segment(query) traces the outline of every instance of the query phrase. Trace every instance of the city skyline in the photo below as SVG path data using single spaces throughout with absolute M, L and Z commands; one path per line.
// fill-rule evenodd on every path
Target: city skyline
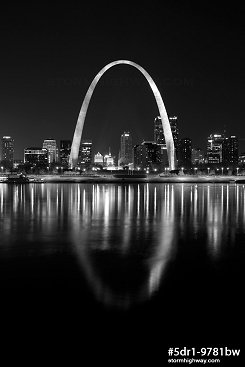
M 23 156 L 24 149 L 25 149 L 29 146 L 39 146 L 41 141 L 54 139 L 58 141 L 67 140 L 72 140 L 73 132 L 70 133 L 71 138 L 70 139 L 66 136 L 62 136 L 58 139 L 54 136 L 48 133 L 49 138 L 45 138 L 45 134 L 42 134 L 42 137 L 35 137 L 32 142 L 31 142 L 25 146 L 21 142 L 18 138 L 18 136 L 13 136 L 7 132 L 12 129 L 10 129 L 5 129 L 7 133 L 2 136 L 11 136 L 15 142 L 15 146 L 14 159 L 21 159 L 21 156 Z M 217 128 L 214 128 L 212 132 L 208 132 L 207 136 L 204 137 L 199 134 L 195 147 L 199 147 L 204 150 L 206 149 L 206 138 L 211 134 L 222 134 L 233 135 L 238 136 L 239 144 L 241 153 L 245 151 L 245 138 L 239 136 L 239 134 L 235 134 L 233 129 L 228 124 L 224 125 L 223 128 L 218 129 L 219 124 L 217 124 Z M 154 131 L 151 131 L 148 136 L 142 136 L 142 134 L 139 134 L 142 140 L 154 140 Z M 178 126 L 181 138 L 187 137 L 193 140 L 193 134 L 188 136 L 181 128 L 184 126 Z M 112 146 L 114 150 L 118 151 L 120 149 L 115 145 L 114 138 L 106 144 L 109 146 Z M 104 150 L 103 146 L 100 140 L 97 145 L 101 147 L 97 150 Z M 94 139 L 92 138 L 93 141 L 98 141 L 98 136 Z M 84 129 L 86 133 L 87 127 L 85 122 L 85 127 Z M 127 130 L 127 124 L 126 127 L 121 130 Z M 175 115 L 170 115 L 169 118 L 171 118 Z M 149 123 L 148 128 L 152 126 Z M 139 129 L 135 131 L 140 132 Z M 120 132 L 120 126 L 118 130 Z M 36 141 L 35 145 L 33 142 Z M 74 125 L 75 128 L 75 122 Z
M 77 165 L 83 171 L 91 170 L 94 164 L 103 167 L 119 167 L 128 166 L 135 169 L 149 169 L 153 171 L 162 171 L 169 166 L 163 130 L 160 117 L 158 116 L 154 118 L 152 126 L 154 138 L 141 141 L 133 139 L 132 135 L 130 131 L 125 131 L 121 134 L 119 148 L 116 153 L 111 154 L 111 148 L 104 148 L 101 154 L 93 144 L 92 140 L 82 137 L 79 152 Z M 175 149 L 177 160 L 177 164 L 176 168 L 182 172 L 184 168 L 188 170 L 196 166 L 202 168 L 210 166 L 213 167 L 235 167 L 244 165 L 244 153 L 239 150 L 238 138 L 233 135 L 211 133 L 208 137 L 206 143 L 206 149 L 203 150 L 196 146 L 191 139 L 187 137 L 183 138 L 179 137 L 178 120 L 178 116 L 169 116 L 169 119 L 175 145 Z M 55 139 L 44 139 L 42 147 L 29 147 L 24 149 L 24 163 L 41 165 L 45 168 L 59 166 L 65 168 L 69 168 L 69 157 L 72 143 L 71 140 L 61 140 L 59 145 Z M 14 141 L 9 135 L 2 138 L 2 156 L 6 156 L 2 163 L 2 167 L 10 167 L 13 162 L 20 164 L 21 160 L 13 159 Z M 11 159 L 5 158 L 11 155 Z M 118 151 L 118 161 L 116 158 Z
M 179 121 L 178 116 L 174 115 L 169 115 L 168 117 L 172 131 L 175 146 L 176 154 L 178 153 L 180 139 L 191 139 L 193 149 L 199 149 L 207 155 L 207 141 L 211 135 L 218 135 L 226 137 L 234 136 L 238 140 L 239 150 L 239 154 L 242 155 L 244 154 L 245 148 L 243 150 L 243 143 L 242 145 L 244 139 L 231 133 L 227 133 L 227 127 L 222 131 L 214 130 L 209 133 L 207 137 L 202 137 L 202 144 L 198 145 L 192 138 L 188 136 L 179 128 L 178 121 Z M 165 143 L 163 132 L 158 132 L 159 128 L 157 127 L 158 121 L 162 121 L 161 120 L 160 116 L 156 116 L 150 126 L 152 131 L 150 135 L 142 138 L 133 136 L 133 145 L 147 141 L 154 141 L 160 143 Z M 26 147 L 23 148 L 22 156 L 17 156 L 14 148 L 13 155 L 14 160 L 22 160 L 24 156 L 26 149 L 36 146 L 37 147 L 41 146 L 45 147 L 45 141 L 52 145 L 52 141 L 55 145 L 57 140 L 61 143 L 67 141 L 72 143 L 72 139 L 63 138 L 59 140 L 52 137 L 42 139 L 43 143 L 40 145 L 40 138 L 36 145 L 31 143 Z M 108 153 L 108 147 L 114 151 L 114 155 L 120 154 L 120 143 L 116 136 L 116 141 L 109 141 L 107 147 L 100 144 L 100 149 L 99 147 L 93 148 L 104 155 Z M 81 146 L 82 144 L 82 140 L 96 140 L 91 138 L 87 139 L 83 133 L 81 140 Z M 18 143 L 18 140 L 13 137 L 9 135 L 10 136 L 5 136 Z M 56 153 L 51 153 L 57 155 L 59 149 L 57 144 L 57 148 L 54 148 Z M 0 159 L 3 160 L 3 150 L 1 149 Z M 54 158 L 54 162 L 58 161 L 58 158 Z M 53 163 L 49 159 L 49 163 Z M 124 132 L 128 130 L 125 128 Z M 123 133 L 121 131 L 120 135 Z

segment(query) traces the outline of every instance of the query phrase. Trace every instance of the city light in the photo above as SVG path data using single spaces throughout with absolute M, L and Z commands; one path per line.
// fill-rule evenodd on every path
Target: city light
M 233 135 L 227 137 L 221 134 L 210 134 L 206 141 L 208 142 L 207 146 L 206 155 L 204 150 L 192 146 L 192 140 L 189 138 L 178 138 L 177 116 L 169 117 L 170 127 L 172 131 L 172 136 L 176 144 L 175 148 L 178 153 L 177 166 L 178 169 L 173 172 L 170 166 L 166 167 L 166 164 L 171 161 L 168 156 L 161 117 L 157 116 L 154 120 L 154 141 L 146 140 L 133 146 L 132 142 L 133 140 L 132 134 L 127 130 L 120 135 L 120 146 L 118 158 L 118 163 L 116 160 L 116 154 L 112 155 L 109 146 L 109 153 L 103 154 L 97 152 L 92 160 L 92 140 L 86 139 L 81 141 L 81 145 L 79 151 L 79 160 L 77 165 L 73 167 L 73 171 L 80 171 L 87 172 L 96 171 L 92 167 L 93 164 L 97 165 L 96 170 L 104 171 L 103 170 L 111 171 L 126 169 L 133 171 L 138 171 L 143 170 L 147 173 L 158 172 L 167 174 L 171 173 L 175 175 L 181 172 L 182 176 L 194 174 L 200 176 L 205 175 L 205 171 L 210 175 L 220 174 L 224 176 L 224 170 L 232 175 L 241 175 L 245 172 L 242 165 L 245 154 L 238 155 L 238 138 Z M 55 139 L 48 139 L 44 140 L 42 148 L 36 147 L 24 148 L 24 162 L 13 161 L 14 143 L 14 139 L 9 136 L 4 136 L 2 142 L 3 149 L 2 152 L 3 162 L 7 162 L 7 165 L 2 165 L 0 170 L 9 173 L 9 169 L 20 170 L 23 164 L 29 164 L 27 172 L 23 168 L 23 173 L 28 173 L 28 170 L 35 174 L 41 174 L 48 173 L 64 175 L 68 173 L 71 148 L 71 141 L 65 140 L 60 141 L 60 155 L 57 147 Z M 60 166 L 54 166 L 53 163 L 60 164 Z M 227 168 L 227 163 L 233 165 Z M 241 167 L 237 166 L 239 163 Z

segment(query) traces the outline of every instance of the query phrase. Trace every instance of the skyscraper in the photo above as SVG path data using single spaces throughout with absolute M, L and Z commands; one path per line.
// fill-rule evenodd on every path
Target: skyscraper
M 121 135 L 120 148 L 120 153 L 118 165 L 122 165 L 120 166 L 131 164 L 129 163 L 133 163 L 132 141 L 132 137 L 130 133 L 131 132 L 125 132 Z
M 162 122 L 160 116 L 159 116 L 155 118 L 154 123 L 154 141 L 159 144 L 164 144 L 162 145 L 166 146 L 165 139 L 163 131 Z M 178 160 L 178 153 L 179 137 L 178 124 L 178 120 L 177 116 L 169 116 L 169 121 L 173 137 L 175 149 L 176 157 Z
M 161 160 L 161 145 L 151 141 L 144 141 L 139 145 L 135 145 L 133 149 L 134 156 L 133 159 L 134 165 L 134 169 L 147 169 L 151 170 L 158 169 L 160 168 Z
M 63 166 L 67 167 L 69 163 L 69 157 L 71 149 L 71 144 L 72 144 L 71 140 L 61 140 L 60 143 L 60 162 L 62 165 Z
M 190 168 L 192 163 L 192 142 L 190 138 L 181 138 L 179 142 L 179 164 L 180 168 L 182 166 L 185 168 Z
M 158 144 L 165 144 L 165 140 L 163 130 L 161 118 L 162 117 L 158 116 L 154 119 L 154 141 Z
M 14 156 L 14 139 L 9 136 L 3 136 L 2 141 L 2 163 L 9 167 L 9 168 L 13 166 Z
M 238 140 L 236 136 L 230 136 L 228 139 L 228 137 L 224 139 L 222 146 L 222 163 L 225 165 L 233 166 L 232 165 L 236 166 L 238 163 L 238 156 L 239 158 L 238 151 Z
M 172 133 L 174 142 L 176 157 L 178 161 L 178 156 L 179 138 L 178 121 L 178 117 L 176 116 L 169 116 L 169 120 Z
M 78 161 L 78 165 L 79 165 L 84 168 L 90 168 L 92 163 L 92 140 L 88 139 L 86 140 L 82 140 L 80 147 Z
M 225 138 L 224 135 L 220 134 L 210 134 L 209 138 L 208 136 L 207 147 L 207 156 L 208 164 L 218 164 L 222 163 L 222 153 L 223 143 Z
M 56 140 L 52 139 L 45 139 L 43 143 L 43 149 L 47 149 L 48 153 L 48 163 L 50 164 L 54 163 L 58 161 L 58 149 L 56 144 Z

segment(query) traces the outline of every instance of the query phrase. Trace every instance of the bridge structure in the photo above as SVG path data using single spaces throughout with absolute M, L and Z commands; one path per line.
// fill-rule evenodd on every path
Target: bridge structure
M 70 168 L 75 168 L 77 164 L 78 157 L 82 134 L 85 120 L 90 101 L 92 97 L 95 88 L 100 79 L 106 71 L 114 66 L 123 64 L 133 66 L 143 74 L 149 84 L 156 101 L 161 119 L 166 145 L 168 158 L 169 168 L 171 170 L 176 170 L 176 160 L 174 144 L 172 133 L 168 117 L 164 103 L 159 90 L 156 85 L 152 78 L 146 70 L 138 64 L 134 62 L 127 60 L 118 60 L 110 63 L 103 67 L 94 78 L 90 85 L 84 98 L 78 118 L 73 138 L 69 160 L 69 164 Z

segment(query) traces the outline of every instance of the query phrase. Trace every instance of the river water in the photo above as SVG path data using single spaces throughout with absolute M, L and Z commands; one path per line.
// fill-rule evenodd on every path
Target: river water
M 107 359 L 113 349 L 121 357 L 129 356 L 129 351 L 142 357 L 145 353 L 162 356 L 163 361 L 167 362 L 167 347 L 172 346 L 214 346 L 231 345 L 236 348 L 241 340 L 239 334 L 243 329 L 243 315 L 244 311 L 243 290 L 245 247 L 245 186 L 233 184 L 40 184 L 14 185 L 0 184 L 0 273 L 1 311 L 4 322 L 4 330 L 12 335 L 14 331 L 19 339 L 24 328 L 30 336 L 58 344 L 64 348 L 71 344 L 82 353 L 88 350 L 99 350 Z

